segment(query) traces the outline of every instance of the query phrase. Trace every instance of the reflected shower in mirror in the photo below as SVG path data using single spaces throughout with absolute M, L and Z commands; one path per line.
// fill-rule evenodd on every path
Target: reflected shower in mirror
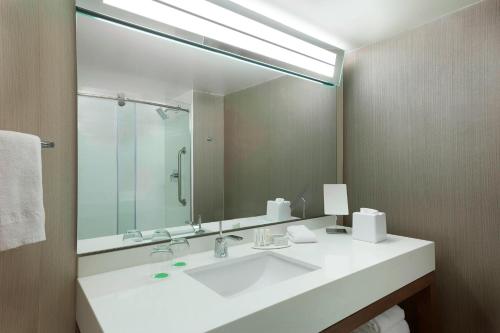
M 152 230 L 159 227 L 172 227 L 191 220 L 191 188 L 190 155 L 191 139 L 189 125 L 189 104 L 173 109 L 136 102 L 126 101 L 120 105 L 113 98 L 80 93 L 78 97 L 78 178 L 79 184 L 78 209 L 78 236 L 82 239 L 124 233 L 128 230 Z M 166 185 L 176 183 L 180 188 L 173 186 Z
M 170 237 L 192 235 L 201 228 L 205 235 L 218 230 L 218 221 L 224 220 L 224 228 L 243 228 L 289 220 L 323 216 L 323 184 L 336 183 L 336 89 L 265 67 L 105 21 L 77 13 L 78 107 L 78 252 L 84 253 L 128 246 L 148 241 L 156 230 L 166 228 Z M 141 237 L 123 240 L 123 233 L 140 231 Z

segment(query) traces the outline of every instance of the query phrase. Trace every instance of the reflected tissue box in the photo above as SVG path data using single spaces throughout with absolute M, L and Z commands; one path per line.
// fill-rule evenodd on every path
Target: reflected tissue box
M 386 219 L 385 213 L 372 209 L 365 208 L 361 208 L 359 212 L 354 212 L 353 216 L 352 235 L 353 239 L 369 242 L 376 243 L 383 241 L 387 238 Z
M 277 198 L 276 200 L 267 202 L 267 212 L 266 216 L 267 220 L 275 222 L 280 221 L 291 220 L 291 212 L 290 201 L 287 201 L 282 198 Z

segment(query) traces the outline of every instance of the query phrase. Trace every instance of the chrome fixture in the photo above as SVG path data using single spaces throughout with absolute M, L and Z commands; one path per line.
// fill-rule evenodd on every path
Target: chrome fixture
M 244 238 L 239 236 L 233 235 L 229 235 L 223 236 L 222 233 L 222 221 L 219 221 L 219 235 L 215 240 L 214 256 L 217 258 L 226 258 L 228 255 L 228 248 L 227 241 L 230 240 L 240 241 Z
M 157 108 L 156 111 L 160 117 L 164 120 L 168 119 L 169 117 L 166 110 L 165 110 L 161 108 Z
M 125 106 L 126 103 L 125 96 L 123 93 L 119 93 L 117 96 L 118 105 L 122 107 Z
M 185 224 L 190 225 L 193 229 L 195 234 L 200 234 L 205 233 L 205 230 L 202 229 L 202 216 L 201 214 L 197 216 L 199 217 L 196 224 L 194 221 L 185 221 Z
M 198 226 L 197 230 L 195 227 L 195 234 L 200 234 L 205 232 L 202 228 L 202 215 L 200 215 L 202 214 L 198 215 L 197 228 Z
M 187 202 L 185 198 L 182 198 L 182 155 L 187 153 L 186 152 L 186 147 L 182 147 L 178 152 L 178 169 L 177 174 L 174 173 L 171 177 L 177 178 L 178 182 L 178 199 L 179 203 L 183 206 L 187 206 L 186 205 Z
M 55 147 L 55 143 L 54 142 L 42 140 L 41 143 L 41 148 L 53 148 Z
M 167 104 L 153 101 L 149 101 L 137 99 L 128 98 L 123 94 L 121 93 L 116 96 L 112 96 L 96 94 L 79 91 L 77 95 L 82 96 L 91 97 L 104 99 L 115 100 L 117 101 L 119 106 L 124 106 L 128 102 L 138 103 L 155 106 L 164 108 L 168 110 L 171 110 L 187 112 L 189 113 L 189 109 L 181 107 L 180 105 L 174 106 Z

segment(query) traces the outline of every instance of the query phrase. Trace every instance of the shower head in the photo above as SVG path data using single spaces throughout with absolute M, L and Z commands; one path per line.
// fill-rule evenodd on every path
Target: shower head
M 157 108 L 156 111 L 160 117 L 164 120 L 168 119 L 169 118 L 166 110 L 164 110 L 161 108 Z
M 122 107 L 125 106 L 126 102 L 125 95 L 123 93 L 119 93 L 117 96 L 118 105 Z

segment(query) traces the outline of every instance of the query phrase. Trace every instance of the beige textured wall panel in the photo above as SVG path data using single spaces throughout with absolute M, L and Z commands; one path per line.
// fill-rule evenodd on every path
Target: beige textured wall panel
M 31 133 L 40 133 L 40 116 L 39 112 L 40 88 L 38 82 L 40 60 L 32 54 L 38 54 L 39 50 L 37 5 L 35 1 L 25 1 L 21 3 L 14 1 L 0 1 L 0 129 L 16 130 Z M 41 250 L 39 243 L 14 250 L 0 252 L 0 332 L 8 332 L 31 333 L 37 330 L 39 290 L 40 283 L 39 278 Z
M 49 332 L 54 333 L 74 332 L 75 322 L 74 308 L 75 250 L 76 154 L 76 129 L 74 9 L 74 2 L 65 0 L 49 1 L 6 0 L 0 2 L 0 128 L 35 134 L 56 142 L 56 149 L 43 151 L 44 202 L 46 213 L 46 227 L 47 241 L 0 253 L 0 332 L 17 333 Z
M 217 221 L 223 219 L 224 173 L 224 97 L 195 91 L 193 96 L 194 128 L 194 156 L 193 161 L 194 165 L 193 208 L 194 213 L 193 218 L 196 221 L 201 214 L 203 222 L 208 222 Z M 211 137 L 211 141 L 206 140 Z
M 40 18 L 45 22 L 41 26 L 41 70 L 40 74 L 41 96 L 41 136 L 56 142 L 56 148 L 44 151 L 43 158 L 45 171 L 44 186 L 47 225 L 46 230 L 48 241 L 43 243 L 40 278 L 43 282 L 43 286 L 40 290 L 39 317 L 39 333 L 73 332 L 75 325 L 75 305 L 76 245 L 76 136 L 77 129 L 76 110 L 76 83 L 75 24 L 74 1 L 64 0 L 44 0 L 40 10 Z
M 389 40 L 353 52 L 346 57 L 344 81 L 344 119 L 345 123 L 344 174 L 347 183 L 351 210 L 363 207 L 377 208 L 388 213 L 388 232 L 436 241 L 437 261 L 437 278 L 442 332 L 500 332 L 500 285 L 497 278 L 500 274 L 500 75 L 500 0 L 488 0 Z
M 323 215 L 323 183 L 336 183 L 336 89 L 293 77 L 283 77 L 225 96 L 224 102 L 225 130 L 225 187 L 224 198 L 226 219 L 266 214 L 266 201 L 278 197 L 283 197 L 289 200 L 295 199 L 300 192 L 309 187 L 306 197 L 308 217 Z M 301 209 L 295 209 L 293 213 L 296 217 L 301 215 Z

